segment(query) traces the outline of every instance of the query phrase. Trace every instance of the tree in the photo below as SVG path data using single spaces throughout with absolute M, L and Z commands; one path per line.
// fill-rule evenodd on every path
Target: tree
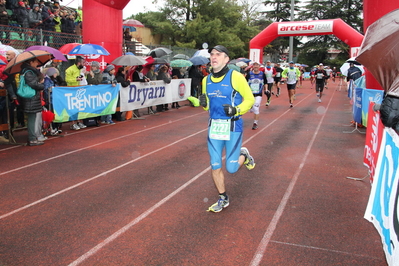
M 362 27 L 363 23 L 362 18 L 362 0 L 349 0 L 345 1 L 337 0 L 309 0 L 297 17 L 302 20 L 319 20 L 340 18 L 355 29 L 362 33 Z M 314 54 L 317 50 L 317 55 L 312 59 L 318 62 L 322 62 L 327 59 L 327 52 L 329 48 L 336 48 L 345 51 L 346 55 L 349 48 L 346 44 L 333 35 L 321 35 L 319 36 L 309 36 L 307 41 L 303 46 L 301 50 L 301 54 Z
M 267 0 L 262 3 L 267 7 L 268 11 L 263 12 L 270 25 L 272 22 L 276 22 L 291 21 L 291 0 Z M 289 37 L 279 37 L 274 40 L 267 46 L 265 48 L 263 52 L 269 54 L 273 61 L 279 61 L 280 55 L 284 53 L 289 47 Z M 294 37 L 294 47 L 298 47 L 300 44 L 300 37 Z M 299 12 L 299 5 L 298 7 L 299 0 L 295 0 L 294 12 Z

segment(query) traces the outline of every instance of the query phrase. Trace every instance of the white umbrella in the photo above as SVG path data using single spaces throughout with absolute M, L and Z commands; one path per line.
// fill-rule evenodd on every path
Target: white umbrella
M 20 52 L 14 48 L 8 45 L 1 44 L 1 41 L 0 43 L 0 55 L 4 56 L 4 57 L 6 56 L 6 52 L 12 50 L 10 51 L 14 51 L 16 55 L 20 54 Z
M 345 62 L 340 68 L 341 74 L 345 76 L 346 76 L 347 72 L 350 67 L 350 63 L 349 62 L 352 62 L 350 61 L 352 59 L 347 60 L 348 62 Z M 362 71 L 362 75 L 363 74 L 365 70 L 364 71 L 364 67 L 361 65 L 354 65 Z
M 210 58 L 210 53 L 209 55 L 208 49 L 202 49 L 197 51 L 196 51 L 193 56 L 194 57 L 198 56 L 202 56 L 208 58 Z

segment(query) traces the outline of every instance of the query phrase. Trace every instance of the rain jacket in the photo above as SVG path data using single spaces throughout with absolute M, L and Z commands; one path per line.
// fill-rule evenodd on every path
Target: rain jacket
M 32 98 L 26 99 L 27 98 L 22 98 L 23 100 L 23 104 L 25 113 L 37 113 L 42 111 L 41 95 L 41 91 L 45 90 L 44 89 L 44 85 L 43 83 L 39 83 L 39 76 L 41 73 L 36 69 L 27 64 L 23 64 L 22 67 L 21 75 L 25 74 L 25 83 L 35 90 L 36 90 L 36 94 Z

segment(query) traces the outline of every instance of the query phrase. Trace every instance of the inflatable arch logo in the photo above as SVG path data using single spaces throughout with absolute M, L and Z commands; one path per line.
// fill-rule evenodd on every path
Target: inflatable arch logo
M 263 48 L 279 36 L 299 36 L 322 35 L 328 35 L 333 34 L 351 47 L 350 57 L 355 57 L 359 51 L 364 36 L 340 19 L 334 19 L 330 20 L 322 20 L 295 22 L 275 22 L 271 24 L 250 41 L 250 53 L 249 57 L 252 61 L 263 62 Z

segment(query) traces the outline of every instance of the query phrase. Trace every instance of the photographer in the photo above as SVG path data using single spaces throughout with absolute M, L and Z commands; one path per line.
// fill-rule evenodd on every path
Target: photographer
M 83 78 L 81 74 L 81 70 L 84 68 L 85 62 L 84 58 L 77 56 L 75 60 L 75 64 L 74 64 L 65 70 L 65 80 L 67 84 L 67 86 L 79 86 L 81 81 L 83 80 Z M 83 124 L 82 121 L 72 121 L 71 129 L 76 130 L 78 130 L 82 128 L 86 128 L 86 125 Z

